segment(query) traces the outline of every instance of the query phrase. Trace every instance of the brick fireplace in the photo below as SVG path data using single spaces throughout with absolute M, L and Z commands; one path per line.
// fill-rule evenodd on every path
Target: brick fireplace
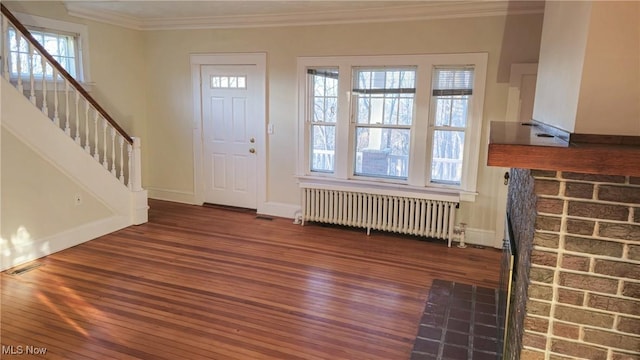
M 640 359 L 640 177 L 587 174 L 573 172 L 511 169 L 508 212 L 512 227 L 517 256 L 504 359 L 536 360 L 541 359 Z
M 640 360 L 640 100 L 640 2 L 634 1 L 546 1 L 542 31 L 533 112 L 530 122 L 491 122 L 487 165 L 511 168 L 508 208 L 513 250 L 517 255 L 504 359 L 543 360 L 583 359 L 596 360 Z

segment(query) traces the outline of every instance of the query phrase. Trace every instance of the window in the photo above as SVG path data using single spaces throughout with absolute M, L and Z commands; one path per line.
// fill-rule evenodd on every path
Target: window
M 76 47 L 77 35 L 67 34 L 46 30 L 29 29 L 34 38 L 62 65 L 62 67 L 74 77 L 78 75 Z M 41 56 L 34 50 L 32 59 L 27 40 L 22 37 L 17 41 L 15 29 L 9 28 L 8 34 L 9 38 L 9 56 L 10 72 L 12 76 L 18 76 L 18 71 L 23 76 L 29 74 L 29 70 L 32 64 L 34 76 L 41 78 L 44 72 L 47 78 L 53 78 L 53 69 L 47 65 L 43 72 Z
M 473 93 L 473 67 L 438 67 L 434 68 L 432 90 L 434 114 L 433 116 L 435 124 L 432 144 L 431 181 L 437 183 L 460 185 L 462 177 L 462 171 L 465 137 L 471 97 Z
M 316 69 L 308 69 L 307 72 L 309 79 L 309 112 L 308 116 L 311 120 L 312 124 L 310 128 L 311 134 L 311 150 L 310 171 L 317 172 L 333 173 L 334 169 L 335 143 L 335 136 L 336 132 L 335 127 L 337 117 L 338 75 L 338 70 L 329 68 L 320 68 Z
M 85 25 L 71 23 L 19 13 L 14 13 L 16 17 L 30 32 L 33 36 L 62 66 L 67 72 L 79 81 L 87 82 L 88 55 L 82 52 L 87 46 L 88 33 Z M 44 74 L 47 79 L 53 79 L 53 69 L 45 63 L 45 69 L 43 69 L 41 56 L 34 50 L 32 58 L 31 56 L 28 42 L 22 36 L 16 37 L 16 30 L 10 26 L 7 32 L 9 52 L 8 62 L 10 75 L 17 78 L 19 72 L 22 77 L 29 77 L 29 69 L 33 66 L 34 77 L 41 78 Z
M 232 76 L 215 76 L 211 76 L 211 88 L 218 89 L 246 89 L 246 75 Z
M 412 191 L 428 188 L 433 191 L 458 192 L 463 200 L 472 200 L 475 195 L 481 133 L 487 58 L 485 53 L 462 54 L 335 57 L 304 57 L 298 59 L 300 101 L 299 112 L 301 121 L 298 171 L 300 178 L 327 181 L 336 181 L 353 186 L 388 186 L 399 190 L 404 186 Z
M 414 118 L 413 107 L 415 91 L 415 69 L 389 69 L 380 68 L 376 69 L 354 69 L 353 108 L 356 125 L 354 134 L 356 147 L 354 175 L 407 179 L 408 171 L 408 164 L 411 126 Z

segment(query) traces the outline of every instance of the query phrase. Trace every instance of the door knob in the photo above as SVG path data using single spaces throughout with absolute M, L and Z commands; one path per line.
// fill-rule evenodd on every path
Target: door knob
M 253 154 L 257 151 L 253 148 L 250 148 L 249 151 L 249 152 Z

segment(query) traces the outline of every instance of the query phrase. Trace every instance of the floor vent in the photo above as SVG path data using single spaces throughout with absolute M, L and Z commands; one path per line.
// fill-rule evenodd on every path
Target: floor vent
M 272 221 L 273 219 L 274 218 L 266 215 L 256 215 L 256 219 L 263 220 Z
M 35 269 L 43 265 L 40 263 L 34 263 L 9 271 L 8 274 L 11 275 L 21 275 L 25 273 Z

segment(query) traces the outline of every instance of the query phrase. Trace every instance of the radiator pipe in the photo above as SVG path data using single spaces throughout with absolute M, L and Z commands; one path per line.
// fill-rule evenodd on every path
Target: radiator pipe
M 466 248 L 465 239 L 466 223 L 460 223 L 460 232 L 459 237 L 460 241 L 458 245 L 456 245 L 460 248 Z

